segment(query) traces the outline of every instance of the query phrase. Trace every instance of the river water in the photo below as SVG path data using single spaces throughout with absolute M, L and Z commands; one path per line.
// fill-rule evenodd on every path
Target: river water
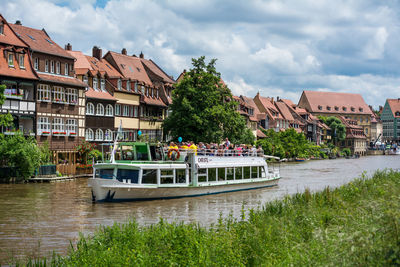
M 111 225 L 115 222 L 125 222 L 130 219 L 134 218 L 142 225 L 157 223 L 161 217 L 171 222 L 195 222 L 207 226 L 217 222 L 220 215 L 225 216 L 231 214 L 238 219 L 243 206 L 245 210 L 258 207 L 267 201 L 280 198 L 286 195 L 301 192 L 308 187 L 311 191 L 322 190 L 327 186 L 336 187 L 346 183 L 359 176 L 364 172 L 371 174 L 377 169 L 391 168 L 400 169 L 400 156 L 368 156 L 357 159 L 316 160 L 298 163 L 287 163 L 281 164 L 281 179 L 277 187 L 230 193 L 172 200 L 164 200 L 118 203 L 102 203 L 92 204 L 91 199 L 91 192 L 86 179 L 46 184 L 0 184 L 0 264 L 5 262 L 11 256 L 21 257 L 30 256 L 49 255 L 53 250 L 60 253 L 65 254 L 71 241 L 76 242 L 80 232 L 87 234 L 93 233 L 99 225 Z

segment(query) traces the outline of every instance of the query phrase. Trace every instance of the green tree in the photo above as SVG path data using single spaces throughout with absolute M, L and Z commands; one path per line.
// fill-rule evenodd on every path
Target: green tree
M 0 135 L 0 166 L 15 167 L 17 170 L 17 174 L 18 178 L 28 178 L 33 175 L 35 170 L 39 167 L 41 157 L 41 153 L 37 145 L 35 140 L 31 138 L 26 139 L 21 133 L 17 133 L 16 135 L 10 136 L 5 137 L 4 135 Z
M 244 119 L 237 111 L 237 103 L 233 101 L 231 92 L 227 86 L 221 81 L 220 74 L 216 70 L 215 65 L 216 59 L 212 59 L 207 65 L 205 62 L 205 57 L 203 56 L 197 59 L 192 59 L 193 68 L 184 75 L 183 80 L 176 85 L 172 95 L 173 102 L 170 107 L 171 111 L 171 115 L 164 120 L 163 126 L 165 131 L 170 133 L 174 139 L 181 137 L 185 140 L 191 140 L 195 142 L 221 142 L 226 136 L 234 143 L 253 143 L 255 138 L 250 135 Z
M 6 114 L 0 115 L 0 126 L 10 126 L 12 124 L 13 120 L 13 119 L 10 113 Z M 4 85 L 0 85 L 0 106 L 4 103 L 5 99 L 4 92 L 6 88 L 6 86 Z
M 340 119 L 334 116 L 325 117 L 321 116 L 318 117 L 327 125 L 331 128 L 331 133 L 332 139 L 335 145 L 337 145 L 338 141 L 341 141 L 345 139 L 346 137 L 346 128 L 345 126 Z

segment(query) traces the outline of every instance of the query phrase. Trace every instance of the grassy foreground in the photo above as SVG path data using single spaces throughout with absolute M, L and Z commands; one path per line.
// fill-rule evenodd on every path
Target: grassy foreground
M 28 266 L 62 265 L 67 266 L 242 266 L 246 265 L 253 266 L 381 266 L 400 265 L 400 173 L 392 171 L 377 171 L 371 179 L 362 177 L 348 184 L 333 190 L 329 188 L 317 193 L 306 192 L 287 197 L 283 200 L 268 203 L 258 210 L 251 210 L 246 219 L 244 215 L 238 221 L 232 218 L 222 219 L 210 228 L 201 227 L 194 224 L 172 224 L 161 221 L 155 225 L 140 228 L 137 223 L 117 224 L 111 227 L 103 227 L 90 237 L 81 237 L 76 247 L 72 249 L 66 257 L 57 256 L 27 261 Z

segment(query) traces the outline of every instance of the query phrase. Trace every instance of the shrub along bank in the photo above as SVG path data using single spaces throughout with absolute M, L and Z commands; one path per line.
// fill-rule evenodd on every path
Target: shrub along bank
M 141 227 L 135 222 L 124 224 L 116 224 L 111 227 L 103 227 L 90 237 L 81 237 L 77 245 L 64 257 L 54 256 L 46 261 L 47 265 L 88 266 L 260 266 L 355 266 L 383 266 L 400 264 L 400 173 L 392 171 L 377 171 L 370 180 L 362 177 L 337 189 L 326 188 L 323 192 L 312 193 L 308 191 L 268 203 L 258 210 L 250 210 L 248 215 L 236 220 L 232 218 L 220 219 L 219 223 L 209 228 L 205 228 L 194 224 L 171 224 L 163 221 L 151 226 Z M 44 259 L 28 261 L 29 266 L 44 264 Z

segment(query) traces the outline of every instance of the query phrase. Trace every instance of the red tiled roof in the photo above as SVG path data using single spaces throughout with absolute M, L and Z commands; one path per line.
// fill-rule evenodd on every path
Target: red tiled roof
M 259 96 L 259 98 L 261 102 L 261 103 L 264 107 L 264 108 L 268 109 L 272 109 L 274 111 L 279 113 L 277 109 L 273 104 L 271 100 L 272 100 L 271 98 Z
M 253 99 L 242 95 L 240 97 L 243 101 L 244 105 L 249 108 L 253 109 L 253 115 L 248 114 L 249 116 L 249 120 L 254 121 L 258 121 L 257 116 L 260 112 L 258 108 Z
M 23 26 L 22 25 L 10 24 L 14 31 L 18 33 L 20 38 L 29 45 L 30 48 L 34 51 L 40 52 L 44 53 L 63 57 L 73 59 L 73 57 L 69 54 L 48 36 L 44 29 L 42 30 L 35 29 Z
M 104 56 L 105 59 L 109 55 L 115 63 L 117 68 L 124 77 L 136 81 L 141 82 L 149 86 L 153 85 L 150 79 L 145 70 L 140 58 L 132 56 L 125 55 L 110 51 Z
M 276 107 L 278 108 L 280 112 L 284 119 L 290 121 L 288 122 L 293 122 L 294 120 L 294 119 L 289 109 L 285 103 L 283 102 L 275 102 Z
M 141 96 L 141 101 L 147 104 L 148 105 L 152 105 L 157 106 L 166 107 L 166 104 L 160 99 L 162 98 L 158 98 L 158 100 L 155 96 L 153 99 L 150 95 L 150 97 L 148 97 L 144 95 Z
M 8 23 L 0 13 L 0 22 L 4 23 L 4 28 L 3 30 L 4 34 L 0 34 L 0 43 L 8 44 L 20 47 L 27 47 L 27 44 L 20 40 L 15 33 Z
M 393 115 L 396 118 L 400 118 L 400 116 L 396 116 L 396 112 L 400 112 L 400 99 L 387 99 L 387 101 L 389 105 Z
M 81 81 L 76 78 L 68 76 L 53 75 L 49 74 L 38 73 L 40 80 L 44 81 L 57 83 L 74 86 L 81 87 L 86 87 L 87 85 Z
M 140 58 L 140 59 L 144 66 L 145 66 L 149 69 L 156 75 L 163 79 L 163 82 L 166 83 L 175 84 L 176 82 L 167 75 L 156 63 L 151 60 L 143 59 L 145 58 Z
M 266 138 L 267 136 L 259 129 L 257 129 L 257 137 L 262 138 Z
M 110 93 L 104 91 L 96 90 L 92 89 L 94 88 L 89 87 L 87 91 L 85 93 L 86 97 L 91 98 L 101 99 L 110 100 L 116 101 L 117 99 L 113 97 Z
M 372 114 L 370 109 L 360 94 L 345 93 L 331 92 L 309 91 L 303 91 L 303 95 L 307 99 L 310 106 L 311 112 L 327 113 L 346 114 Z M 336 106 L 339 110 L 334 110 Z M 327 110 L 329 106 L 330 110 Z

